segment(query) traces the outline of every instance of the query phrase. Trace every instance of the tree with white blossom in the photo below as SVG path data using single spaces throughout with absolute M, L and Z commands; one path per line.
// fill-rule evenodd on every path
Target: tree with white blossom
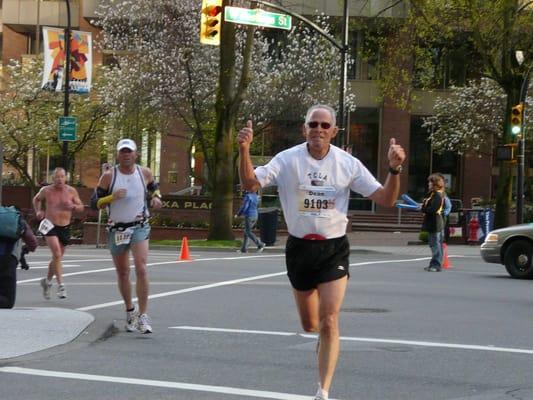
M 449 95 L 437 97 L 432 115 L 424 118 L 423 127 L 427 128 L 430 132 L 429 140 L 431 141 L 433 151 L 440 153 L 447 151 L 452 151 L 462 155 L 469 153 L 491 155 L 494 144 L 502 140 L 503 120 L 503 115 L 505 108 L 506 96 L 501 87 L 492 80 L 487 78 L 483 78 L 477 81 L 471 80 L 466 86 L 451 86 Z
M 458 48 L 464 52 L 461 64 L 468 67 L 469 77 L 487 77 L 497 84 L 505 95 L 505 104 L 501 111 L 501 143 L 510 143 L 516 140 L 511 133 L 509 116 L 512 107 L 521 101 L 520 90 L 525 76 L 533 64 L 533 16 L 531 1 L 511 0 L 477 1 L 451 0 L 399 0 L 393 4 L 405 3 L 406 17 L 389 21 L 379 17 L 366 23 L 368 36 L 374 48 L 386 53 L 386 57 L 381 57 L 379 86 L 385 98 L 396 102 L 399 106 L 408 108 L 413 98 L 413 83 L 422 88 L 432 87 L 442 70 L 438 68 L 439 64 Z M 496 195 L 495 227 L 508 226 L 512 189 L 512 172 L 509 163 L 499 162 L 498 183 Z M 460 120 L 453 123 L 465 134 L 455 134 L 449 141 L 442 135 L 433 137 L 432 146 L 459 152 L 465 150 L 471 144 L 476 145 L 476 139 L 468 137 L 467 128 L 475 125 L 473 121 L 479 119 L 468 112 L 462 115 L 454 114 Z M 515 58 L 515 50 L 523 51 L 524 61 L 521 65 Z M 474 137 L 479 137 L 480 132 L 473 130 Z M 444 138 L 442 143 L 437 141 Z
M 63 115 L 63 97 L 61 93 L 50 92 L 41 90 L 43 63 L 42 58 L 27 58 L 22 62 L 13 60 L 7 65 L 1 78 L 3 84 L 6 89 L 0 92 L 0 140 L 3 145 L 3 161 L 15 169 L 26 184 L 36 189 L 39 177 L 33 174 L 35 160 L 45 155 L 48 150 L 52 156 L 61 154 L 62 148 L 62 143 L 58 141 L 58 117 Z M 98 135 L 102 130 L 103 119 L 108 111 L 96 100 L 85 95 L 70 96 L 71 104 L 71 115 L 77 116 L 78 126 L 78 140 L 69 146 L 68 157 L 70 161 L 69 172 L 74 171 L 76 155 L 81 153 Z
M 140 95 L 146 105 L 171 120 L 177 118 L 183 120 L 190 132 L 191 142 L 205 154 L 208 174 L 213 202 L 211 213 L 209 238 L 226 239 L 234 236 L 231 229 L 234 169 L 235 131 L 250 117 L 258 129 L 277 118 L 300 120 L 308 106 L 319 101 L 336 105 L 338 96 L 337 81 L 340 65 L 337 52 L 324 38 L 305 27 L 295 27 L 291 32 L 274 34 L 250 27 L 239 27 L 230 23 L 223 24 L 220 47 L 199 45 L 200 0 L 158 0 L 143 2 L 127 0 L 120 2 L 105 1 L 97 11 L 100 17 L 98 21 L 104 31 L 104 47 L 114 50 L 121 70 L 121 84 L 114 80 L 114 86 L 107 91 L 107 101 L 119 110 L 125 99 L 132 96 L 130 79 L 136 76 L 144 89 Z M 318 22 L 327 28 L 328 17 L 318 17 Z M 350 95 L 347 103 L 350 108 L 354 107 L 355 99 Z M 232 5 L 245 6 L 246 2 L 232 1 Z

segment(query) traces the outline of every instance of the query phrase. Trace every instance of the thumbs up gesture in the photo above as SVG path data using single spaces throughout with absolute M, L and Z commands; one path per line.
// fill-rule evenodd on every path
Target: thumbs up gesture
M 401 166 L 404 161 L 406 157 L 405 152 L 402 146 L 396 143 L 396 139 L 391 137 L 389 146 L 388 155 L 389 164 L 391 168 L 396 169 Z
M 248 120 L 245 127 L 242 128 L 239 132 L 237 137 L 237 141 L 239 145 L 239 148 L 244 150 L 245 149 L 249 148 L 253 140 L 253 124 L 251 120 Z

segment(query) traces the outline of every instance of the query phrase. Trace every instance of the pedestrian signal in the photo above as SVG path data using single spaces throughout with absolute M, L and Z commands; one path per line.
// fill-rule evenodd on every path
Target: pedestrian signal
M 222 4 L 223 0 L 203 0 L 202 4 L 200 34 L 200 41 L 202 44 L 215 45 L 220 45 L 220 35 L 222 24 L 222 14 L 223 8 Z
M 518 104 L 512 107 L 510 120 L 511 124 L 511 132 L 516 135 L 520 134 L 522 130 L 523 118 L 523 103 Z

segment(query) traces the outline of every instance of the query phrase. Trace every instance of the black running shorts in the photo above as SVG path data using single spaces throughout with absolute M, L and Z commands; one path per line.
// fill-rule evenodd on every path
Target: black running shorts
M 350 246 L 346 236 L 325 240 L 307 240 L 289 236 L 286 243 L 286 263 L 289 280 L 294 289 L 301 291 L 306 291 L 316 288 L 318 284 L 339 279 L 345 276 L 349 276 L 349 260 Z
M 45 236 L 57 236 L 59 240 L 60 243 L 64 246 L 66 246 L 70 244 L 70 225 L 64 226 L 59 226 L 55 225 L 54 228 L 49 231 Z

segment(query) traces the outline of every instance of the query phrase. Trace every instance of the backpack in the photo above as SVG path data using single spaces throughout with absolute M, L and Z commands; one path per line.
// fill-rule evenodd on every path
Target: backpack
M 452 208 L 452 205 L 450 199 L 445 194 L 444 199 L 444 205 L 443 214 L 446 218 L 450 213 Z
M 23 225 L 21 222 L 21 218 L 20 211 L 16 207 L 12 206 L 0 206 L 0 237 L 2 238 L 15 240 L 20 238 L 22 234 Z

